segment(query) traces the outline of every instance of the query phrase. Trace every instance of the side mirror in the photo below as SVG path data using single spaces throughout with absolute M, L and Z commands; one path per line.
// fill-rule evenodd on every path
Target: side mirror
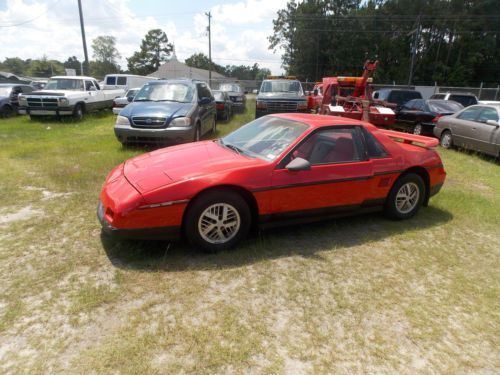
M 488 120 L 487 119 L 486 124 L 498 127 L 500 126 L 499 121 L 492 120 Z
M 199 102 L 200 105 L 206 105 L 210 103 L 211 103 L 211 98 L 208 97 L 204 97 L 200 99 Z
M 302 158 L 298 157 L 297 157 L 287 164 L 285 168 L 290 171 L 299 171 L 310 170 L 311 168 L 311 164 L 306 160 Z
M 128 98 L 127 96 L 127 101 L 130 102 L 132 102 L 134 97 L 130 96 Z
M 318 95 L 318 89 L 314 89 L 313 91 L 313 95 L 316 96 Z

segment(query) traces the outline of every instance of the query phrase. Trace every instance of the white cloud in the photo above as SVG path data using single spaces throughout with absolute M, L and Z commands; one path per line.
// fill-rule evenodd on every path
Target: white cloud
M 74 55 L 83 60 L 83 55 L 77 1 L 53 0 L 49 1 L 37 0 L 7 0 L 5 10 L 0 12 L 0 26 L 12 25 L 36 18 L 31 22 L 14 27 L 1 27 L 2 39 L 0 54 L 0 61 L 7 57 L 36 58 L 45 56 L 63 61 Z M 149 29 L 160 28 L 166 32 L 170 41 L 175 43 L 177 56 L 182 60 L 197 52 L 208 54 L 207 19 L 204 12 L 200 12 L 187 19 L 179 20 L 173 19 L 160 21 L 153 15 L 135 15 L 126 2 L 119 0 L 82 0 L 89 58 L 92 58 L 91 41 L 99 35 L 111 35 L 116 37 L 118 49 L 122 57 L 120 61 L 121 66 L 126 69 L 126 59 L 139 49 L 140 42 Z M 212 16 L 212 54 L 214 61 L 221 65 L 251 65 L 257 61 L 261 67 L 268 67 L 275 73 L 280 72 L 280 56 L 269 51 L 267 37 L 272 33 L 272 22 L 277 10 L 286 6 L 286 0 L 267 1 L 263 0 L 246 0 L 231 4 L 217 5 L 211 8 Z

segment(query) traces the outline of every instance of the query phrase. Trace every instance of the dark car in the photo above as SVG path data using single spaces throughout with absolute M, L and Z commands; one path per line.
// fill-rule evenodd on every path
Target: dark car
M 123 109 L 117 117 L 114 129 L 116 137 L 122 144 L 139 143 L 154 143 L 161 144 L 182 143 L 199 140 L 203 134 L 216 131 L 216 105 L 211 90 L 205 82 L 188 79 L 164 80 L 152 81 L 144 85 L 135 96 L 133 101 Z
M 18 95 L 22 93 L 31 93 L 34 89 L 32 86 L 20 84 L 0 84 L 0 117 L 9 117 L 17 112 L 18 104 Z
M 231 117 L 233 112 L 232 106 L 233 106 L 232 102 L 227 92 L 216 90 L 212 91 L 214 97 L 216 101 L 217 115 L 218 119 L 220 119 L 224 121 L 228 121 Z
M 422 99 L 422 96 L 420 92 L 414 90 L 394 89 L 381 89 L 374 92 L 372 96 L 374 100 L 378 100 L 396 104 L 395 112 L 398 112 L 402 108 L 404 104 L 411 100 L 416 99 Z
M 432 99 L 449 100 L 457 102 L 461 104 L 465 107 L 478 104 L 478 100 L 476 96 L 474 94 L 470 93 L 451 93 L 447 92 L 449 93 L 440 93 L 434 94 L 429 98 Z
M 396 115 L 396 126 L 401 127 L 405 130 L 418 135 L 424 134 L 429 135 L 433 135 L 433 129 L 440 117 L 453 114 L 463 109 L 463 106 L 457 102 L 446 100 L 431 100 L 415 99 L 406 103 Z
M 228 93 L 230 99 L 233 103 L 233 109 L 236 109 L 242 112 L 245 110 L 246 104 L 246 93 L 240 85 L 233 83 L 220 84 L 219 89 L 220 91 L 224 91 Z

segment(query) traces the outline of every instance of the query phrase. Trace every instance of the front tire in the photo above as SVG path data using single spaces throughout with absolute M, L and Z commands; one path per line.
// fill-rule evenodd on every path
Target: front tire
M 450 131 L 449 130 L 445 130 L 441 135 L 440 140 L 440 144 L 443 148 L 448 149 L 452 148 L 453 144 L 452 135 Z
M 217 117 L 218 116 L 214 116 L 213 119 L 212 127 L 211 129 L 211 133 L 214 134 L 216 133 Z
M 425 197 L 425 185 L 422 179 L 418 174 L 410 173 L 400 177 L 394 184 L 387 198 L 385 206 L 385 215 L 392 219 L 397 220 L 409 219 L 415 215 L 423 204 Z
M 201 137 L 201 128 L 200 124 L 197 124 L 195 131 L 194 140 L 194 142 L 196 142 L 200 141 Z
M 80 104 L 76 104 L 73 111 L 73 118 L 74 120 L 79 121 L 83 118 L 84 111 L 83 110 L 83 106 Z
M 11 117 L 14 113 L 14 109 L 9 105 L 5 105 L 1 110 L 0 113 L 0 117 L 7 118 Z
M 187 211 L 184 224 L 184 232 L 191 245 L 196 248 L 200 248 L 206 252 L 215 252 L 228 249 L 234 247 L 247 236 L 251 226 L 251 213 L 248 205 L 240 195 L 230 190 L 224 189 L 207 192 L 201 195 L 194 200 Z

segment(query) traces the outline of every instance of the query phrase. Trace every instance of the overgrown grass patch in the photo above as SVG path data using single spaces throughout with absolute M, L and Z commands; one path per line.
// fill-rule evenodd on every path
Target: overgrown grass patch
M 182 243 L 114 241 L 101 235 L 95 212 L 99 192 L 107 172 L 118 163 L 151 148 L 123 148 L 113 135 L 114 115 L 99 112 L 81 122 L 31 121 L 25 116 L 0 121 L 0 217 L 0 240 L 0 372 L 15 373 L 248 373 L 417 373 L 498 372 L 500 354 L 500 261 L 500 164 L 491 158 L 452 150 L 439 150 L 448 173 L 444 188 L 415 218 L 402 222 L 387 221 L 378 213 L 263 232 L 246 240 L 237 250 L 206 255 Z M 253 118 L 253 102 L 249 101 L 247 113 L 237 114 L 229 123 L 219 123 L 216 136 L 222 136 Z

